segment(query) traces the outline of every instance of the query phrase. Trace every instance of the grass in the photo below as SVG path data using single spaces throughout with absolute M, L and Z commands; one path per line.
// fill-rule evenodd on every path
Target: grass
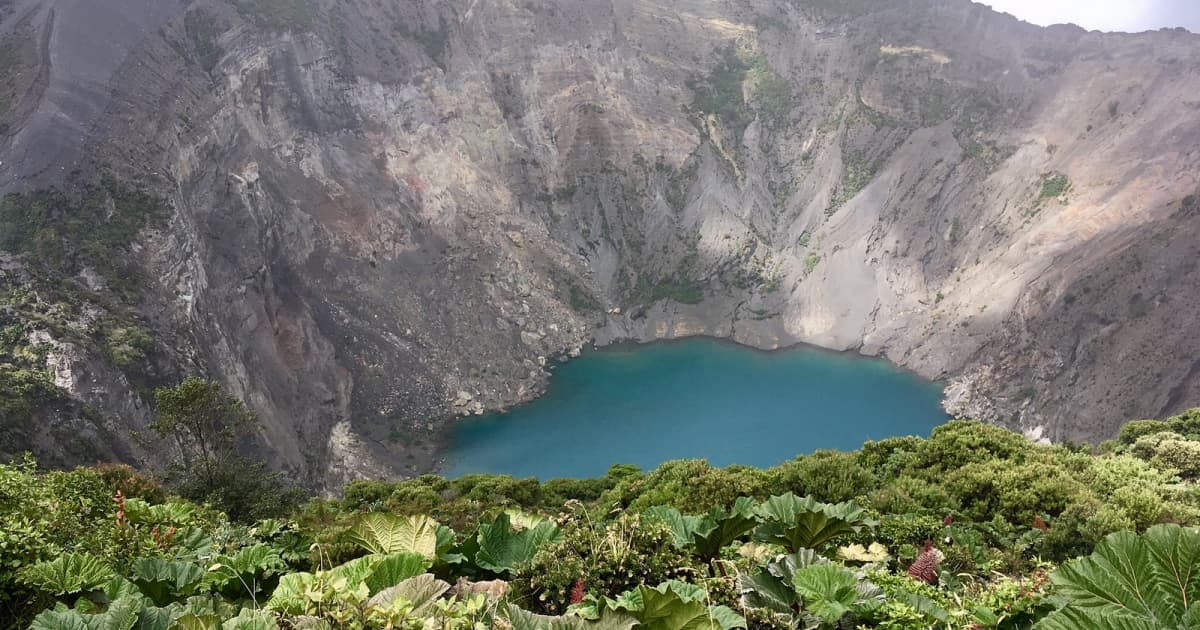
M 806 257 L 805 262 L 805 268 L 807 273 L 811 273 L 818 266 L 821 261 L 821 256 L 815 253 L 811 253 Z

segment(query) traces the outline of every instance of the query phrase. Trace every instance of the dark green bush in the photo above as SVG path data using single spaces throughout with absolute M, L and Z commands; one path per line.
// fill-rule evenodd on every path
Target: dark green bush
M 773 471 L 772 492 L 777 494 L 780 489 L 802 496 L 811 496 L 820 501 L 838 503 L 868 494 L 876 485 L 876 477 L 871 471 L 860 464 L 857 454 L 837 451 L 824 450 L 800 457 L 776 467 Z

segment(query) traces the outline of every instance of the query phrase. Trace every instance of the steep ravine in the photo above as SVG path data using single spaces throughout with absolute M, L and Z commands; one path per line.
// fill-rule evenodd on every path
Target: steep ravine
M 2 71 L 18 97 L 0 101 L 0 188 L 9 193 L 75 186 L 104 174 L 161 198 L 172 211 L 162 224 L 148 224 L 128 253 L 146 273 L 132 310 L 156 340 L 148 374 L 132 377 L 78 344 L 46 358 L 60 370 L 87 363 L 94 379 L 68 385 L 72 399 L 39 412 L 30 444 L 50 453 L 62 427 L 101 426 L 112 458 L 154 458 L 122 436 L 145 422 L 147 386 L 195 371 L 216 378 L 260 413 L 265 454 L 315 487 L 334 487 L 353 475 L 407 475 L 432 468 L 445 419 L 528 401 L 546 385 L 545 364 L 588 343 L 705 334 L 767 349 L 804 342 L 883 357 L 929 377 L 949 379 L 948 409 L 1054 439 L 1103 439 L 1129 417 L 1157 415 L 1200 403 L 1191 314 L 1196 307 L 1200 116 L 1200 37 L 1178 31 L 1108 36 L 1067 27 L 1036 28 L 962 0 L 890 0 L 886 2 L 574 0 L 410 2 L 255 0 L 157 3 L 153 16 L 122 0 L 103 23 L 88 2 L 11 0 L 0 13 L 4 43 L 45 41 Z M 68 37 L 87 23 L 98 24 L 92 38 Z M 106 53 L 87 44 L 113 41 Z

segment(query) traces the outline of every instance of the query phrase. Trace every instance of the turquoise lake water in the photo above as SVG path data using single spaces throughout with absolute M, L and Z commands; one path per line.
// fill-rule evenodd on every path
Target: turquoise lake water
M 948 418 L 940 406 L 942 387 L 879 360 L 806 348 L 766 353 L 714 340 L 692 340 L 592 351 L 555 369 L 546 396 L 506 413 L 461 421 L 456 429 L 445 472 L 451 476 L 481 472 L 548 478 L 601 476 L 614 463 L 636 464 L 647 470 L 671 459 L 704 458 L 716 465 L 740 464 L 770 466 L 820 448 L 857 449 L 864 441 L 902 435 L 925 435 Z

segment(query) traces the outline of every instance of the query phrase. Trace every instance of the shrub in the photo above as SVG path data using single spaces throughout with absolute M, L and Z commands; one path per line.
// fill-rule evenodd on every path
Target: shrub
M 582 584 L 583 593 L 599 596 L 610 596 L 633 589 L 642 584 L 657 584 L 668 580 L 692 578 L 700 572 L 687 552 L 676 548 L 673 536 L 666 524 L 627 513 L 608 523 L 595 523 L 583 514 L 575 514 L 561 527 L 562 539 L 541 549 L 530 564 L 519 572 L 523 577 L 518 585 L 530 596 L 536 610 L 552 614 L 564 613 L 572 598 L 572 591 Z
M 941 482 L 947 473 L 958 469 L 968 464 L 996 460 L 1018 460 L 1034 447 L 1022 436 L 1002 428 L 975 421 L 957 420 L 935 428 L 929 439 L 925 441 L 905 472 L 922 478 Z
M 1172 429 L 1166 422 L 1158 420 L 1134 420 L 1123 425 L 1117 438 L 1119 443 L 1128 446 L 1134 444 L 1139 438 L 1156 433 L 1171 431 Z
M 1070 182 L 1066 175 L 1056 174 L 1048 177 L 1044 179 L 1039 196 L 1041 200 L 1056 198 L 1065 193 L 1070 187 Z
M 908 436 L 866 442 L 858 453 L 859 463 L 871 470 L 874 475 L 881 480 L 894 478 L 909 467 L 914 462 L 917 452 L 923 448 L 925 441 L 918 437 Z
M 929 483 L 921 479 L 904 476 L 892 480 L 870 494 L 868 498 L 871 506 L 879 512 L 896 514 L 927 513 L 944 515 L 955 510 L 957 505 L 945 488 L 938 484 Z
M 120 491 L 126 498 L 137 498 L 145 500 L 151 503 L 160 503 L 166 500 L 166 493 L 161 483 L 156 479 L 144 473 L 135 470 L 130 466 L 122 464 L 100 464 L 90 469 L 92 473 L 96 474 L 107 487 L 111 496 Z
M 712 467 L 708 462 L 701 460 L 678 460 L 665 463 L 644 477 L 628 477 L 603 497 L 603 502 L 616 504 L 638 512 L 657 505 L 669 505 L 685 513 L 702 513 L 713 507 L 730 507 L 739 496 L 763 497 L 769 494 L 769 476 L 765 470 L 741 466 L 732 466 L 724 469 Z
M 868 469 L 859 464 L 858 457 L 855 453 L 822 450 L 786 463 L 776 468 L 772 486 L 774 492 L 781 488 L 799 495 L 807 495 L 824 502 L 841 502 L 865 495 L 876 485 L 875 475 Z
M 1181 437 L 1161 440 L 1154 450 L 1151 462 L 1157 467 L 1175 472 L 1184 479 L 1195 479 L 1200 476 L 1200 442 L 1187 440 Z

